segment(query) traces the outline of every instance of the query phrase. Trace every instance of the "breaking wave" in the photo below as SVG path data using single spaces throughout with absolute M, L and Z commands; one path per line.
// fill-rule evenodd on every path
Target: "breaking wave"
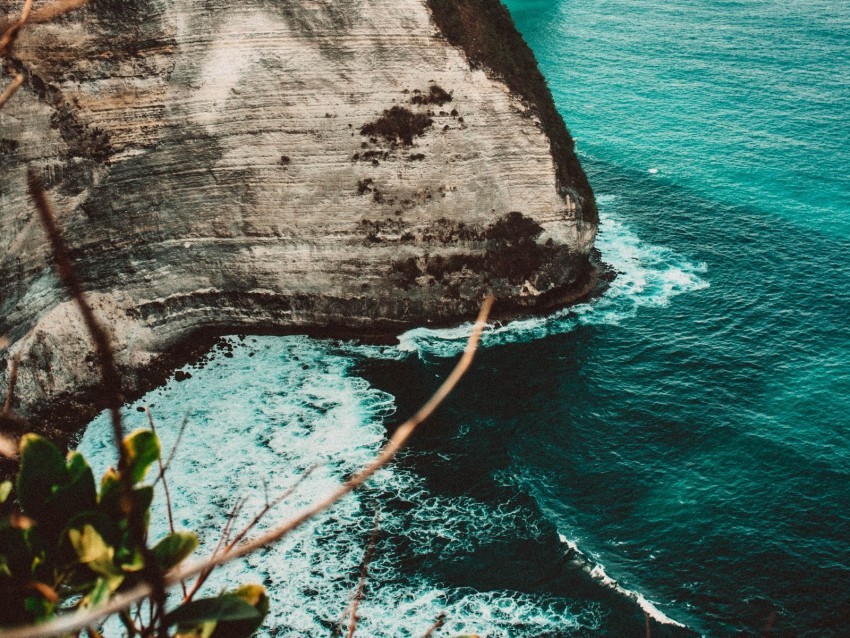
M 596 244 L 606 264 L 616 272 L 617 276 L 603 296 L 588 302 L 579 304 L 548 316 L 525 319 L 490 326 L 481 338 L 484 347 L 510 343 L 525 342 L 550 335 L 569 331 L 580 325 L 616 325 L 633 316 L 642 308 L 667 305 L 675 296 L 708 287 L 710 283 L 704 278 L 708 268 L 705 263 L 693 263 L 668 248 L 643 242 L 616 214 L 607 210 L 616 202 L 616 196 L 598 196 L 600 208 L 600 224 Z M 471 330 L 471 323 L 454 328 L 446 329 L 416 328 L 401 335 L 399 348 L 404 351 L 417 353 L 420 357 L 452 357 L 462 351 Z

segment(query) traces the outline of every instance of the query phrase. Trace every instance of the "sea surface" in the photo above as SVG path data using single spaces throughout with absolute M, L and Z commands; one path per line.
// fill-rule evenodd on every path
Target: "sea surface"
M 273 597 L 268 636 L 328 636 L 347 608 L 377 511 L 380 530 L 357 635 L 421 636 L 442 612 L 448 623 L 438 636 L 477 631 L 482 636 L 645 636 L 644 611 L 657 621 L 654 637 L 685 627 L 705 636 L 849 636 L 850 621 L 850 5 L 844 0 L 509 0 L 508 6 L 538 58 L 597 194 L 602 219 L 597 247 L 619 275 L 603 297 L 549 317 L 490 327 L 473 371 L 392 468 L 281 544 L 221 571 L 211 590 L 241 580 L 266 583 Z M 150 405 L 168 450 L 185 416 L 189 421 L 169 475 L 177 526 L 201 531 L 204 550 L 211 550 L 232 507 L 241 497 L 244 521 L 316 463 L 320 464 L 264 525 L 269 525 L 322 496 L 375 454 L 391 429 L 423 402 L 450 369 L 470 329 L 412 330 L 393 348 L 299 337 L 230 337 L 188 381 L 172 381 L 126 411 L 132 428 L 146 425 L 141 404 Z M 107 421 L 99 417 L 86 431 L 79 445 L 102 469 L 112 461 Z M 152 526 L 163 534 L 165 519 L 161 497 Z

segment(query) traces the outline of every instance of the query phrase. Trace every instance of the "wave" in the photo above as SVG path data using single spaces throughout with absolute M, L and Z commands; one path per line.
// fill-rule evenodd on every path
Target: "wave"
M 441 330 L 416 329 L 402 335 L 398 348 L 295 337 L 232 338 L 204 364 L 184 368 L 194 376 L 181 382 L 173 380 L 132 405 L 126 414 L 127 428 L 146 427 L 146 416 L 134 408 L 150 406 L 165 450 L 174 445 L 181 421 L 187 416 L 190 424 L 168 473 L 176 526 L 200 532 L 202 555 L 211 552 L 237 498 L 243 498 L 243 524 L 273 496 L 289 488 L 308 467 L 321 463 L 294 495 L 257 528 L 256 533 L 297 512 L 334 489 L 376 454 L 386 437 L 385 420 L 395 413 L 395 399 L 352 373 L 352 367 L 362 358 L 403 360 L 412 355 L 446 357 L 463 349 L 471 325 Z M 338 624 L 355 584 L 376 508 L 382 509 L 380 539 L 371 569 L 369 593 L 360 608 L 360 630 L 374 636 L 421 635 L 441 613 L 447 616 L 446 631 L 453 634 L 474 633 L 483 636 L 565 636 L 599 629 L 608 613 L 598 602 L 508 590 L 480 591 L 467 587 L 451 587 L 433 578 L 428 567 L 410 568 L 418 562 L 461 560 L 491 543 L 529 541 L 551 542 L 551 528 L 519 502 L 484 503 L 471 496 L 443 496 L 430 493 L 423 477 L 405 469 L 403 461 L 379 473 L 369 484 L 273 547 L 219 569 L 205 587 L 209 593 L 240 582 L 263 582 L 272 596 L 272 611 L 266 625 L 275 636 L 323 635 Z M 644 243 L 613 214 L 603 212 L 598 245 L 618 276 L 603 297 L 545 318 L 534 318 L 490 326 L 483 339 L 484 346 L 534 339 L 585 324 L 615 324 L 631 316 L 642 307 L 667 304 L 673 296 L 707 286 L 704 265 L 694 265 L 669 250 Z M 77 447 L 92 460 L 95 472 L 102 472 L 113 457 L 109 421 L 103 414 L 91 423 Z M 679 626 L 638 593 L 622 588 L 571 543 L 569 552 L 595 580 L 634 601 L 657 621 Z M 151 537 L 157 539 L 167 532 L 163 494 L 158 494 L 152 514 Z M 610 208 L 615 199 L 600 197 L 600 204 Z
M 686 629 L 686 625 L 672 619 L 661 611 L 642 594 L 633 590 L 622 587 L 617 581 L 609 576 L 602 565 L 590 558 L 580 550 L 575 542 L 571 541 L 563 534 L 559 534 L 560 542 L 567 546 L 567 555 L 574 563 L 579 564 L 586 573 L 597 582 L 608 588 L 612 589 L 627 598 L 633 601 L 650 617 L 660 624 L 670 625 Z
M 664 306 L 678 295 L 706 288 L 710 285 L 705 276 L 708 266 L 704 263 L 694 263 L 668 248 L 644 242 L 615 212 L 617 197 L 601 195 L 597 199 L 600 209 L 600 222 L 596 245 L 608 265 L 616 271 L 617 276 L 603 296 L 544 317 L 537 317 L 490 325 L 482 336 L 482 347 L 513 343 L 519 343 L 569 331 L 580 325 L 616 325 L 633 316 L 642 308 Z M 419 358 L 456 356 L 462 351 L 472 328 L 470 323 L 453 328 L 445 329 L 417 328 L 406 332 L 399 337 L 399 351 L 418 354 Z
M 381 471 L 364 487 L 274 546 L 219 569 L 204 588 L 207 594 L 244 582 L 263 582 L 272 597 L 272 611 L 266 623 L 266 635 L 287 636 L 326 635 L 340 620 L 358 580 L 359 565 L 368 542 L 375 510 L 381 508 L 381 531 L 370 573 L 368 593 L 359 610 L 361 633 L 374 636 L 422 635 L 441 613 L 446 615 L 449 635 L 475 633 L 484 636 L 565 636 L 597 629 L 606 613 L 597 602 L 506 589 L 482 591 L 448 584 L 434 577 L 429 566 L 457 562 L 490 545 L 551 537 L 538 518 L 528 516 L 527 505 L 508 499 L 492 505 L 472 497 L 431 494 L 423 477 L 406 469 L 403 461 Z M 184 416 L 189 423 L 168 475 L 176 527 L 200 532 L 199 556 L 211 552 L 237 499 L 245 499 L 236 528 L 251 518 L 267 501 L 291 486 L 310 465 L 322 463 L 294 494 L 257 528 L 258 534 L 329 493 L 375 454 L 386 438 L 385 419 L 395 412 L 395 399 L 350 372 L 357 358 L 339 353 L 338 344 L 301 337 L 254 337 L 240 341 L 232 337 L 202 368 L 185 368 L 193 378 L 170 382 L 131 406 L 126 414 L 127 428 L 146 427 L 146 416 L 135 408 L 149 405 L 166 454 L 174 444 Z M 108 419 L 102 414 L 86 430 L 77 448 L 91 459 L 96 473 L 102 472 L 114 457 Z M 168 533 L 163 495 L 159 493 L 152 512 L 151 538 L 155 540 Z

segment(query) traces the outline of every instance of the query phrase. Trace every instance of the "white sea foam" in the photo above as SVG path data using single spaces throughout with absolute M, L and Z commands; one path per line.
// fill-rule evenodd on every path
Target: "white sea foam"
M 703 263 L 695 264 L 670 249 L 644 242 L 609 208 L 615 208 L 616 196 L 599 196 L 597 200 L 601 209 L 599 234 L 596 242 L 605 262 L 617 272 L 617 277 L 602 297 L 547 316 L 519 320 L 503 324 L 491 325 L 482 336 L 482 346 L 488 346 L 527 341 L 570 330 L 580 325 L 615 325 L 634 316 L 641 308 L 667 305 L 674 296 L 708 287 L 709 283 L 704 277 L 708 267 Z M 415 328 L 400 336 L 399 350 L 418 353 L 420 357 L 452 357 L 461 352 L 471 331 L 472 323 L 446 329 Z
M 447 586 L 415 567 L 417 561 L 460 559 L 489 543 L 542 538 L 545 533 L 518 503 L 504 502 L 494 507 L 470 497 L 442 497 L 430 493 L 421 477 L 396 465 L 377 474 L 364 491 L 352 495 L 275 546 L 218 570 L 205 589 L 210 594 L 241 582 L 259 582 L 268 586 L 273 608 L 265 627 L 276 636 L 326 636 L 345 608 L 355 585 L 376 508 L 383 506 L 380 541 L 370 571 L 368 593 L 360 609 L 359 632 L 371 636 L 421 635 L 442 612 L 448 617 L 445 634 L 476 633 L 485 636 L 569 635 L 571 629 L 594 630 L 604 613 L 597 604 L 506 590 L 485 591 Z M 236 499 L 246 498 L 239 521 L 243 525 L 267 500 L 292 485 L 303 471 L 317 461 L 322 463 L 293 496 L 258 527 L 257 534 L 334 490 L 347 476 L 373 457 L 385 438 L 384 418 L 394 412 L 394 399 L 349 372 L 354 360 L 331 342 L 296 337 L 254 338 L 240 346 L 234 338 L 232 358 L 220 353 L 190 380 L 170 383 L 146 396 L 166 451 L 173 446 L 181 420 L 188 415 L 189 425 L 168 475 L 177 527 L 201 532 L 201 556 L 212 551 Z M 100 474 L 113 459 L 108 422 L 103 414 L 88 427 L 79 445 Z M 151 536 L 155 541 L 168 531 L 162 493 L 155 499 Z M 145 416 L 133 407 L 127 412 L 128 428 L 145 427 Z
M 614 590 L 633 601 L 648 615 L 659 623 L 685 628 L 683 624 L 670 618 L 644 596 L 638 592 L 625 588 L 607 574 L 603 566 L 590 558 L 580 550 L 577 544 L 562 534 L 559 534 L 560 541 L 568 547 L 568 554 L 571 559 L 580 564 L 585 571 L 595 580 L 604 586 Z
M 291 499 L 258 527 L 257 533 L 328 493 L 373 456 L 385 439 L 384 419 L 395 411 L 394 399 L 349 372 L 356 357 L 401 359 L 416 351 L 420 357 L 455 355 L 462 349 L 471 327 L 467 325 L 445 330 L 417 329 L 404 333 L 397 348 L 311 340 L 304 337 L 250 338 L 242 346 L 233 338 L 232 358 L 221 353 L 186 382 L 173 381 L 142 399 L 152 408 L 165 449 L 171 448 L 184 415 L 190 422 L 169 474 L 176 526 L 201 532 L 201 553 L 210 553 L 237 498 L 246 498 L 241 519 L 243 523 L 272 496 L 290 487 L 311 464 L 322 462 Z M 419 635 L 444 611 L 448 617 L 446 634 L 475 633 L 484 636 L 536 636 L 547 633 L 563 635 L 572 629 L 595 630 L 604 614 L 597 604 L 511 591 L 486 591 L 447 587 L 402 563 L 416 558 L 445 560 L 463 556 L 488 543 L 545 536 L 520 504 L 504 503 L 496 508 L 469 497 L 446 498 L 430 494 L 421 478 L 396 466 L 380 472 L 363 492 L 351 496 L 274 547 L 219 570 L 207 586 L 208 593 L 238 582 L 263 582 L 270 590 L 274 605 L 266 625 L 282 636 L 325 635 L 338 620 L 354 587 L 375 509 L 396 499 L 407 506 L 387 509 L 382 518 L 382 535 L 371 569 L 369 594 L 361 607 L 360 631 L 369 636 Z M 587 324 L 617 324 L 645 307 L 665 305 L 674 296 L 707 286 L 704 265 L 695 265 L 665 248 L 645 244 L 607 208 L 615 206 L 616 198 L 601 196 L 602 218 L 598 243 L 605 260 L 620 274 L 603 297 L 545 318 L 534 318 L 488 328 L 483 340 L 485 346 L 533 339 Z M 89 426 L 79 445 L 101 473 L 113 459 L 108 421 L 102 415 Z M 585 557 L 587 573 L 630 598 L 659 621 L 677 625 L 639 594 L 620 587 L 600 566 Z M 163 494 L 157 495 L 152 521 L 153 539 L 167 533 Z M 128 427 L 146 427 L 145 416 L 131 408 L 127 415 Z M 574 544 L 569 545 L 575 556 L 584 556 Z

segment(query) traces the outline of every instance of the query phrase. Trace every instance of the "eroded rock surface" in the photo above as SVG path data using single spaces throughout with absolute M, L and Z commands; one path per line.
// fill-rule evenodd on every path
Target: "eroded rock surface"
M 35 167 L 42 174 L 95 309 L 110 331 L 130 394 L 141 387 L 147 369 L 167 351 L 200 329 L 264 330 L 339 329 L 349 333 L 393 332 L 411 325 L 458 320 L 475 312 L 485 292 L 497 294 L 501 312 L 530 311 L 568 301 L 586 288 L 597 219 L 593 196 L 546 90 L 528 92 L 507 77 L 506 58 L 489 63 L 483 38 L 502 38 L 508 52 L 525 48 L 497 0 L 452 4 L 423 0 L 204 0 L 96 0 L 57 23 L 24 29 L 9 64 L 27 78 L 24 86 L 0 113 L 0 331 L 14 341 L 0 365 L 0 388 L 6 383 L 8 361 L 15 352 L 22 356 L 16 399 L 17 411 L 29 415 L 97 386 L 94 358 L 75 309 L 53 273 L 47 243 L 26 193 L 26 167 Z M 18 5 L 2 0 L 0 13 L 13 14 Z

